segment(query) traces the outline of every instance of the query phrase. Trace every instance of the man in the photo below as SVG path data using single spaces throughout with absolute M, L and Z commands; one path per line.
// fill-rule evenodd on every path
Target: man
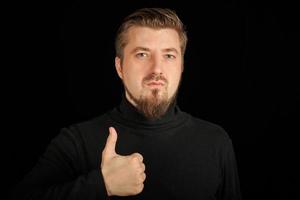
M 115 64 L 116 70 L 123 83 L 125 90 L 121 104 L 107 113 L 91 120 L 62 129 L 61 133 L 51 142 L 46 151 L 32 171 L 27 175 L 17 188 L 15 193 L 18 199 L 121 199 L 142 199 L 146 200 L 163 199 L 197 199 L 201 200 L 216 199 L 233 200 L 241 198 L 235 158 L 231 141 L 227 134 L 221 127 L 194 117 L 180 110 L 176 103 L 176 97 L 183 70 L 183 59 L 187 41 L 187 37 L 181 21 L 175 13 L 168 9 L 147 8 L 138 10 L 125 19 L 119 29 L 116 39 L 116 53 Z

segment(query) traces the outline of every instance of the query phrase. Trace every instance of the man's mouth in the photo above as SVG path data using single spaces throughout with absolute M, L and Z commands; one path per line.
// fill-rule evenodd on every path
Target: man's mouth
M 160 87 L 164 86 L 164 83 L 159 81 L 153 81 L 146 84 L 146 85 L 150 87 Z

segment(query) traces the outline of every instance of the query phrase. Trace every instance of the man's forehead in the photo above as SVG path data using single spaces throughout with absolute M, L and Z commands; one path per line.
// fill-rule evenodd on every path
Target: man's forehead
M 127 36 L 128 36 L 131 38 L 136 39 L 134 38 L 144 37 L 159 36 L 163 37 L 164 36 L 175 37 L 173 38 L 179 39 L 179 36 L 176 30 L 171 28 L 156 28 L 158 29 L 148 27 L 136 26 L 132 26 L 134 27 L 130 27 L 127 32 Z
M 145 27 L 131 27 L 128 31 L 126 35 L 126 41 L 127 45 L 126 46 L 130 45 L 130 49 L 142 48 L 150 50 L 155 48 L 155 49 L 159 48 L 161 50 L 166 51 L 170 51 L 174 50 L 179 51 L 180 49 L 180 43 L 179 36 L 176 30 L 170 28 L 156 29 Z

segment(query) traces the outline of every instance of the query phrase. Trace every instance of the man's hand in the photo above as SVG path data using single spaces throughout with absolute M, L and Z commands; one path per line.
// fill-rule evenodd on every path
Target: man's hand
M 115 148 L 117 140 L 117 132 L 113 127 L 109 127 L 109 135 L 107 139 L 105 148 L 103 149 L 102 154 L 101 170 L 103 175 L 106 188 L 109 197 L 113 195 L 122 196 L 127 196 L 139 194 L 143 190 L 144 186 L 143 183 L 146 177 L 145 172 L 145 166 L 143 162 L 143 158 L 141 154 L 137 153 L 132 154 L 127 156 L 123 156 L 119 155 L 115 152 Z

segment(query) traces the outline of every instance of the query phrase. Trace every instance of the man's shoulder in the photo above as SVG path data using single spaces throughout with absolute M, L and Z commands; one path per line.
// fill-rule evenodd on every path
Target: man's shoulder
M 66 129 L 74 133 L 84 134 L 88 134 L 98 132 L 101 130 L 107 129 L 107 127 L 111 125 L 111 121 L 109 115 L 108 116 L 109 111 L 106 112 L 98 115 L 99 116 L 92 117 L 88 119 L 73 123 L 63 128 L 64 129 Z
M 107 123 L 110 119 L 110 118 L 108 114 L 108 112 L 104 112 L 106 113 L 103 113 L 97 116 L 90 118 L 86 120 L 84 120 L 78 123 L 73 124 L 72 126 L 75 126 L 83 129 L 87 129 L 95 127 L 100 127 Z
M 190 126 L 194 129 L 201 134 L 204 134 L 217 137 L 219 138 L 230 139 L 229 135 L 228 134 L 222 126 L 218 124 L 211 121 L 205 120 L 201 118 L 189 114 L 190 116 Z

